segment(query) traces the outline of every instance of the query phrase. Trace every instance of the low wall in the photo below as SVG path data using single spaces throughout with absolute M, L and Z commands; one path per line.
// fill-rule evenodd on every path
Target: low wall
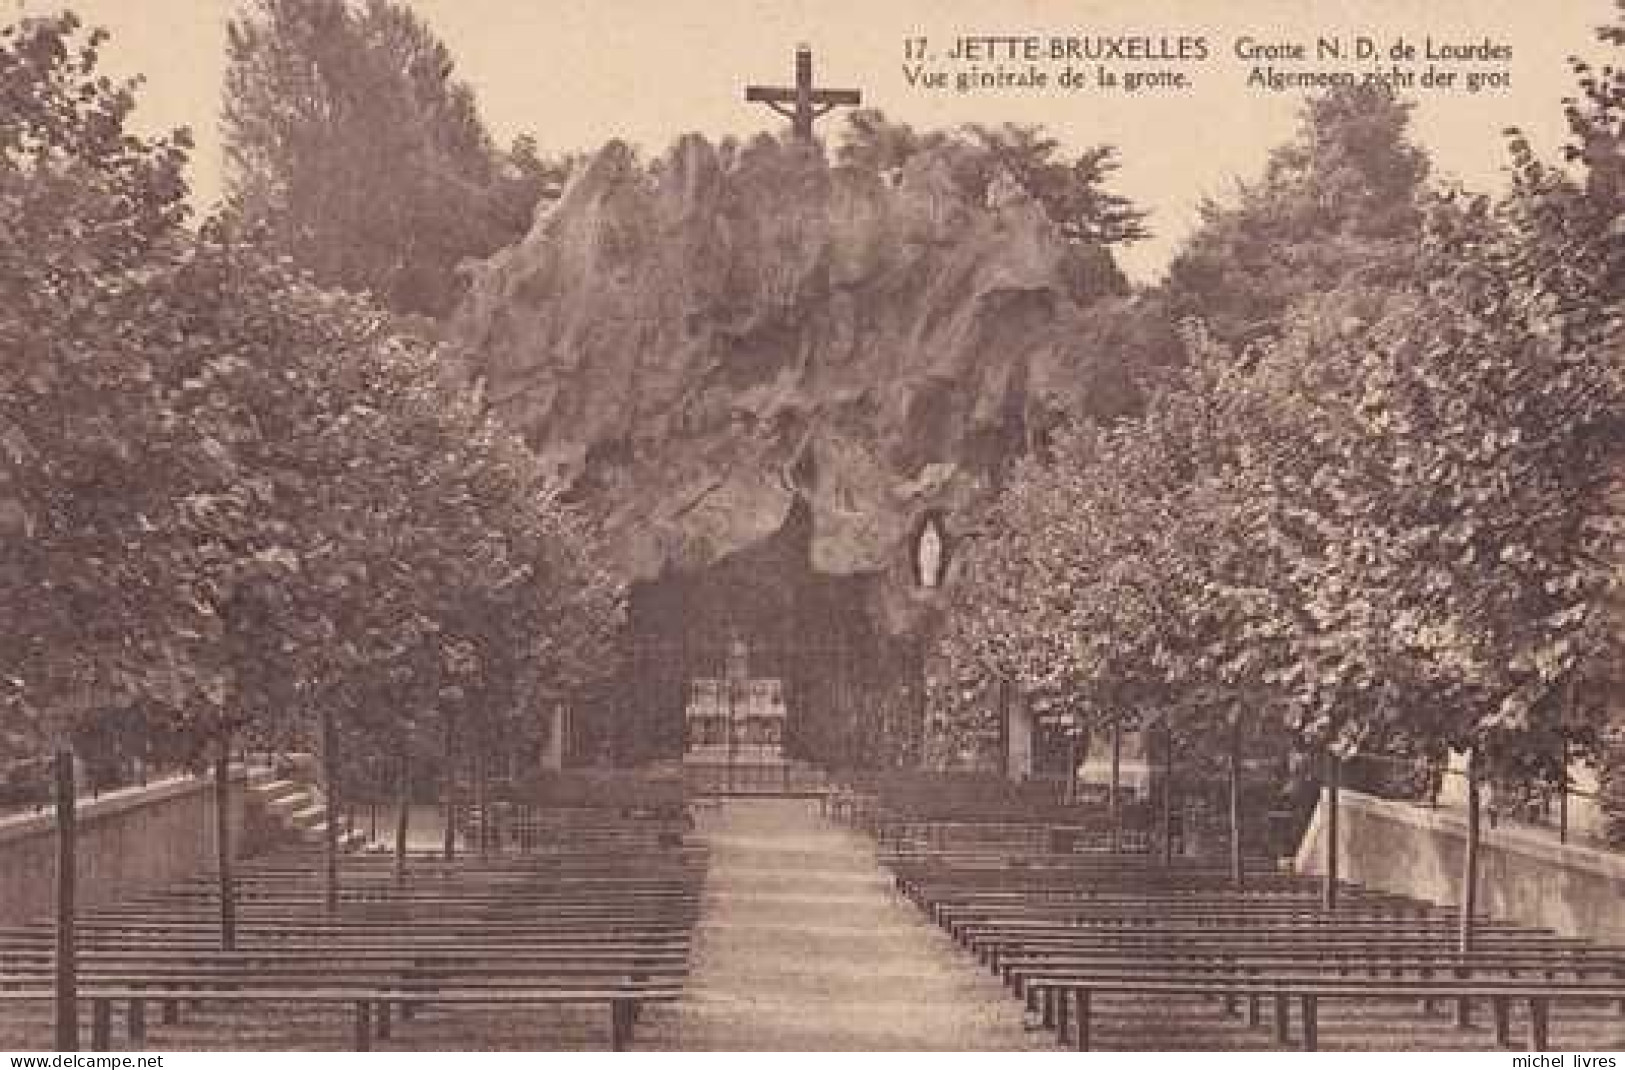
M 213 778 L 179 777 L 80 801 L 78 808 L 77 889 L 81 906 L 102 906 L 114 899 L 214 868 L 216 855 Z M 56 843 L 54 815 L 46 813 L 13 817 L 0 822 L 0 924 L 9 925 L 50 918 L 54 912 Z M 245 778 L 240 772 L 234 777 L 230 809 L 234 854 L 241 856 L 256 850 L 264 841 L 265 829 L 256 813 L 250 814 L 243 790 Z
M 1551 929 L 1561 934 L 1625 946 L 1625 854 L 1584 846 L 1560 844 L 1549 834 L 1510 825 L 1492 829 L 1482 825 L 1479 898 L 1483 910 L 1492 917 Z M 1389 801 L 1347 790 L 1342 792 L 1339 816 L 1339 873 L 1342 879 L 1447 905 L 1460 904 L 1465 842 L 1465 815 L 1460 812 Z M 1295 859 L 1298 872 L 1324 874 L 1325 798 L 1321 799 Z

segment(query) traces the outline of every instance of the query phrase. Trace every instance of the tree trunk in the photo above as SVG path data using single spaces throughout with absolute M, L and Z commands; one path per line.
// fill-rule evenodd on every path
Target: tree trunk
M 236 912 L 230 822 L 230 763 L 229 736 L 222 735 L 215 767 L 215 821 L 221 951 L 231 952 L 236 949 Z
M 1334 910 L 1337 906 L 1339 871 L 1339 819 L 1341 762 L 1336 753 L 1328 748 L 1325 757 L 1325 792 L 1326 814 L 1325 875 L 1323 889 L 1323 907 L 1328 910 Z
M 1242 842 L 1241 815 L 1241 780 L 1242 742 L 1241 719 L 1239 713 L 1232 716 L 1228 775 L 1231 875 L 1237 889 L 1242 889 L 1245 881 Z
M 444 726 L 444 755 L 442 797 L 444 813 L 444 825 L 442 849 L 444 860 L 451 861 L 455 858 L 456 819 L 456 767 L 453 759 L 454 745 L 453 721 L 448 716 Z
M 1066 755 L 1066 780 L 1063 799 L 1064 805 L 1071 806 L 1076 802 L 1077 768 L 1078 762 L 1078 737 L 1073 731 L 1069 731 L 1067 736 Z
M 1163 728 L 1164 760 L 1162 791 L 1162 863 L 1166 867 L 1171 865 L 1173 854 L 1173 829 L 1174 825 L 1173 794 L 1174 758 L 1171 726 L 1165 720 Z
M 1480 831 L 1480 791 L 1476 755 L 1469 751 L 1466 770 L 1467 790 L 1467 820 L 1459 938 L 1459 950 L 1462 955 L 1470 954 L 1473 946 L 1477 893 Z
M 486 756 L 482 746 L 475 755 L 475 766 L 476 774 L 475 783 L 476 805 L 479 812 L 477 830 L 480 857 L 487 857 L 491 844 L 491 824 L 489 784 Z
M 320 716 L 320 726 L 322 757 L 322 778 L 328 813 L 328 818 L 324 849 L 324 903 L 327 914 L 337 914 L 339 897 L 338 840 L 335 818 L 339 795 L 337 784 L 337 770 L 336 735 L 331 709 L 324 702 Z
M 1012 742 L 1009 721 L 1010 712 L 1008 691 L 1009 687 L 1007 679 L 1001 675 L 997 682 L 997 703 L 999 722 L 999 748 L 1002 759 L 1001 775 L 1008 780 L 1012 778 L 1013 757 L 1011 751 Z
M 1559 755 L 1560 771 L 1558 806 L 1558 822 L 1559 844 L 1568 843 L 1569 821 L 1569 795 L 1572 786 L 1569 773 L 1570 755 L 1569 741 L 1566 734 L 1561 738 Z M 1569 702 L 1572 708 L 1573 696 L 1573 688 L 1572 683 L 1569 688 Z M 1569 730 L 1564 726 L 1565 733 Z
M 1122 730 L 1120 717 L 1114 717 L 1112 726 L 1110 772 L 1108 791 L 1108 806 L 1111 825 L 1111 848 L 1114 853 L 1121 851 L 1123 820 L 1121 796 L 1121 754 Z
M 54 1016 L 56 1050 L 66 1052 L 78 1051 L 76 901 L 76 841 L 77 831 L 76 790 L 73 751 L 64 745 L 57 750 L 55 758 L 55 809 L 57 841 L 56 877 L 55 989 Z
M 409 825 L 410 795 L 410 760 L 403 756 L 400 762 L 397 787 L 397 816 L 395 834 L 394 876 L 397 884 L 404 883 L 406 872 L 407 840 Z

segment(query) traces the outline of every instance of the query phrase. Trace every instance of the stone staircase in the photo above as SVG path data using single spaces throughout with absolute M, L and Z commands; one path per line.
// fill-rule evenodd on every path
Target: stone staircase
M 292 840 L 313 846 L 320 846 L 326 842 L 329 816 L 326 804 L 318 787 L 294 778 L 281 776 L 270 770 L 258 770 L 250 773 L 245 791 L 249 802 L 257 807 Z M 341 850 L 352 851 L 367 847 L 366 837 L 359 829 L 341 830 L 338 844 Z

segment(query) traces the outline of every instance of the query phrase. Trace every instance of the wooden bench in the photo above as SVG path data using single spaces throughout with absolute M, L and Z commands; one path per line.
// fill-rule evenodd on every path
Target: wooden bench
M 205 996 L 212 1001 L 268 1005 L 309 1004 L 353 1005 L 355 1014 L 354 1051 L 370 1052 L 375 1035 L 374 1015 L 378 1008 L 421 1003 L 427 998 L 438 1004 L 516 1006 L 543 1004 L 605 1004 L 609 1015 L 609 1047 L 616 1052 L 627 1049 L 640 1006 L 650 1002 L 673 1002 L 682 996 L 681 984 L 631 984 L 598 986 L 541 985 L 505 988 L 465 985 L 437 988 L 431 992 L 385 985 L 361 988 L 311 987 L 214 988 L 202 993 L 195 987 L 155 985 L 83 985 L 79 997 L 91 1005 L 91 1048 L 96 1051 L 112 1050 L 112 1004 L 123 1001 L 131 1007 L 127 1020 L 132 1046 L 141 1046 L 146 1036 L 145 1005 L 149 1002 L 181 1003 Z M 45 988 L 0 991 L 0 1002 L 53 1001 L 55 992 Z M 387 1031 L 387 1012 L 381 1012 L 379 1023 Z
M 1114 994 L 1157 997 L 1200 996 L 1218 1001 L 1229 1015 L 1245 1000 L 1249 1026 L 1259 1023 L 1261 1000 L 1275 1004 L 1277 1039 L 1287 1043 L 1290 1003 L 1299 1004 L 1306 1049 L 1318 1046 L 1322 1000 L 1418 1001 L 1427 1014 L 1441 1001 L 1456 1001 L 1458 1026 L 1469 1025 L 1474 1003 L 1488 1003 L 1494 1014 L 1497 1043 L 1508 1044 L 1512 1004 L 1530 1007 L 1530 1041 L 1540 1051 L 1548 1046 L 1552 1004 L 1616 1004 L 1625 1016 L 1625 952 L 1510 923 L 1481 919 L 1470 954 L 1459 954 L 1459 917 L 1450 909 L 1343 884 L 1335 911 L 1324 907 L 1319 880 L 1271 871 L 1251 871 L 1237 888 L 1225 860 L 1177 859 L 1168 865 L 1136 853 L 1036 851 L 1031 840 L 1004 846 L 952 832 L 908 835 L 903 851 L 881 852 L 902 892 L 1003 978 L 1066 1041 L 1069 1020 L 1077 1027 L 1070 1039 L 1082 1049 L 1090 1044 L 1091 995 Z
M 109 1046 L 113 1003 L 123 1001 L 133 1042 L 145 1042 L 148 1005 L 161 1005 L 163 1022 L 178 1022 L 183 1006 L 215 1002 L 271 1008 L 279 1004 L 354 1005 L 356 1050 L 390 1033 L 394 1016 L 409 1017 L 425 1004 L 476 1005 L 604 1004 L 609 1010 L 610 1047 L 619 1050 L 629 1043 L 640 1006 L 681 995 L 706 862 L 705 852 L 617 820 L 576 833 L 558 828 L 558 850 L 447 861 L 433 855 L 413 856 L 403 878 L 391 858 L 345 857 L 336 909 L 328 910 L 321 854 L 302 849 L 243 863 L 234 875 L 235 950 L 221 951 L 219 890 L 208 874 L 83 914 L 77 921 L 77 992 L 90 1006 L 93 1047 Z M 0 1006 L 52 1000 L 56 935 L 48 925 L 0 928 Z
M 1538 982 L 1490 978 L 1441 982 L 1429 979 L 1363 981 L 1310 976 L 1280 976 L 1267 978 L 1212 980 L 1129 972 L 1080 976 L 1058 972 L 1029 976 L 1028 985 L 1040 994 L 1047 1008 L 1045 1022 L 1055 1028 L 1062 1043 L 1067 1043 L 1068 1022 L 1072 1022 L 1072 1042 L 1079 1051 L 1089 1049 L 1093 994 L 1244 996 L 1266 998 L 1275 1005 L 1275 1039 L 1282 1044 L 1290 1043 L 1290 1005 L 1295 998 L 1300 1005 L 1302 1050 L 1319 1050 L 1319 1003 L 1329 999 L 1414 1001 L 1418 999 L 1488 1001 L 1494 1009 L 1496 1040 L 1501 1047 L 1510 1045 L 1510 1005 L 1513 1000 L 1527 1001 L 1530 1011 L 1530 1050 L 1544 1052 L 1550 1049 L 1549 1012 L 1553 1001 L 1615 1001 L 1625 995 L 1625 985 L 1618 983 Z

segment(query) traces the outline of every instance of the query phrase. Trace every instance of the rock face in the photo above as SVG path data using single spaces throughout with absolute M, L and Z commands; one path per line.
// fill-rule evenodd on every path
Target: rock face
M 614 142 L 583 167 L 522 242 L 475 268 L 470 295 L 451 326 L 451 343 L 499 410 L 608 523 L 634 576 L 643 580 L 701 569 L 778 533 L 799 497 L 811 509 L 810 567 L 819 574 L 908 576 L 907 538 L 927 509 L 954 514 L 977 499 L 1050 411 L 1111 408 L 1119 400 L 1100 397 L 1101 306 L 1083 312 L 1065 294 L 1063 241 L 1042 210 L 1009 182 L 996 181 L 977 198 L 956 183 L 948 158 L 923 152 L 892 178 L 828 165 L 816 148 L 762 139 L 741 150 L 720 149 L 692 135 L 649 168 Z

